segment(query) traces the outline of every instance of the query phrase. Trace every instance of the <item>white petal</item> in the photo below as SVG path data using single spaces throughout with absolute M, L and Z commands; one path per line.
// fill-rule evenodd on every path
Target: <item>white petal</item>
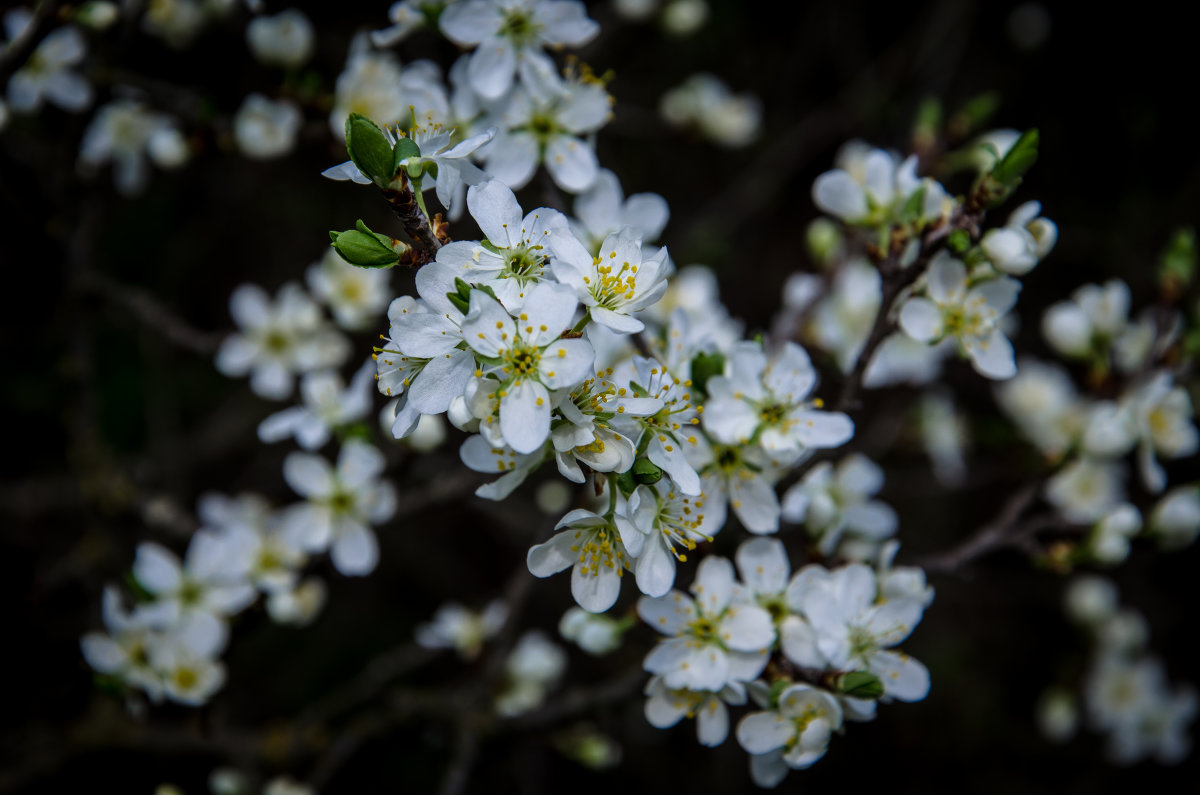
M 325 459 L 317 455 L 302 453 L 290 453 L 285 460 L 283 468 L 284 479 L 293 490 L 304 497 L 329 495 L 332 491 L 333 483 L 331 467 Z
M 899 323 L 904 332 L 914 339 L 924 342 L 930 342 L 941 337 L 944 329 L 941 310 L 930 300 L 920 297 L 915 297 L 907 300 L 902 307 L 899 317 Z
M 743 543 L 738 549 L 735 556 L 743 582 L 757 594 L 780 594 L 785 590 L 790 572 L 790 564 L 783 544 L 778 539 L 761 537 L 751 539 Z
M 178 558 L 168 550 L 155 542 L 143 542 L 138 546 L 133 567 L 133 573 L 139 584 L 152 594 L 172 593 L 178 590 L 181 584 L 182 573 Z
M 549 393 L 541 383 L 526 379 L 510 386 L 500 402 L 500 426 L 505 442 L 519 453 L 530 453 L 542 446 L 549 435 L 551 407 Z
M 927 696 L 930 689 L 930 678 L 928 670 L 918 661 L 906 655 L 892 652 L 878 652 L 869 659 L 869 670 L 881 679 L 886 695 L 902 701 L 911 702 L 922 700 Z
M 755 755 L 762 754 L 784 747 L 795 733 L 794 725 L 777 712 L 754 712 L 745 716 L 738 724 L 736 734 L 739 743 L 745 751 Z
M 1013 347 L 1003 332 L 997 329 L 987 338 L 971 346 L 968 351 L 975 370 L 986 377 L 997 380 L 1005 380 L 1016 375 L 1017 369 Z
M 338 571 L 346 576 L 361 576 L 369 574 L 376 568 L 379 557 L 378 543 L 373 532 L 357 523 L 350 523 L 342 526 L 335 539 L 331 551 L 331 559 Z
M 851 221 L 862 218 L 868 214 L 866 197 L 860 185 L 845 171 L 838 169 L 820 175 L 813 184 L 813 199 L 818 208 L 834 216 Z
M 556 184 L 568 192 L 577 193 L 587 189 L 595 180 L 599 167 L 596 155 L 592 147 L 580 139 L 573 137 L 560 135 L 551 140 L 546 149 L 545 164 Z

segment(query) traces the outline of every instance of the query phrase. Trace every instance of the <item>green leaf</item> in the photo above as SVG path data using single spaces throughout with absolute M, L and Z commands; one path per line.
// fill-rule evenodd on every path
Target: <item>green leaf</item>
M 637 487 L 638 484 L 631 470 L 617 475 L 616 482 L 618 487 L 623 495 L 628 498 Z
M 839 678 L 837 686 L 840 693 L 853 698 L 874 700 L 879 698 L 883 695 L 884 689 L 881 681 L 878 676 L 867 671 L 855 671 L 844 674 Z
M 1032 167 L 1038 158 L 1039 132 L 1034 128 L 1024 132 L 994 168 L 991 174 L 992 178 L 1003 185 L 1011 187 Z
M 351 113 L 346 122 L 345 135 L 347 151 L 351 159 L 360 170 L 379 184 L 383 185 L 390 182 L 395 173 L 393 157 L 393 148 L 380 128 L 368 118 L 358 113 Z

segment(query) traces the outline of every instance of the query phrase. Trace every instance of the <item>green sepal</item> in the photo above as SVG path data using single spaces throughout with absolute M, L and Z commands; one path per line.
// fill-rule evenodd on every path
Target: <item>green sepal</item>
M 853 698 L 874 700 L 880 698 L 884 692 L 882 681 L 874 674 L 867 671 L 854 671 L 842 675 L 837 681 L 837 689 L 840 694 Z
M 951 252 L 960 255 L 967 251 L 971 244 L 971 239 L 969 233 L 962 229 L 955 229 L 947 236 L 947 246 Z
M 641 484 L 651 485 L 660 481 L 664 475 L 663 470 L 648 459 L 644 458 L 638 458 L 631 469 L 634 479 Z
M 638 485 L 634 475 L 632 469 L 618 475 L 616 479 L 616 483 L 622 494 L 627 498 L 631 495 Z
M 400 165 L 403 160 L 412 157 L 420 157 L 421 153 L 418 145 L 411 138 L 403 137 L 398 140 L 392 151 L 393 174 L 400 169 Z
M 481 247 L 493 254 L 500 255 L 500 249 L 488 240 L 485 239 L 480 242 Z
M 393 154 L 393 148 L 378 125 L 360 113 L 351 113 L 346 121 L 345 134 L 347 152 L 356 166 L 379 185 L 385 185 L 390 182 L 395 173 Z
M 771 685 L 768 694 L 768 706 L 771 710 L 777 708 L 780 695 L 787 688 L 795 683 L 785 678 L 781 678 L 774 681 Z
M 1021 178 L 1034 164 L 1038 158 L 1039 132 L 1035 127 L 1024 132 L 992 170 L 991 176 L 994 180 L 1007 187 L 1014 187 Z
M 706 386 L 708 381 L 711 377 L 723 374 L 725 365 L 725 356 L 718 352 L 713 353 L 701 352 L 694 357 L 691 363 L 691 378 L 693 391 L 698 393 L 705 399 L 708 395 Z
M 921 218 L 923 211 L 926 192 L 926 188 L 922 186 L 907 199 L 901 210 L 899 220 L 903 224 L 909 224 Z

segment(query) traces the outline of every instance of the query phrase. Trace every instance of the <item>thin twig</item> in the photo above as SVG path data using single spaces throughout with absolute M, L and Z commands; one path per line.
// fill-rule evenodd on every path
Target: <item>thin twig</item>
M 0 85 L 6 85 L 10 76 L 24 66 L 37 47 L 49 32 L 51 24 L 61 3 L 56 0 L 44 0 L 37 5 L 33 13 L 31 21 L 21 34 L 0 51 Z
M 1045 517 L 1038 517 L 1037 527 L 1017 525 L 1020 517 L 1035 501 L 1042 484 L 1038 481 L 1025 485 L 1008 498 L 995 518 L 955 547 L 945 552 L 926 558 L 919 563 L 920 567 L 931 573 L 952 573 L 960 570 L 969 563 L 992 552 L 1018 544 L 1042 526 Z M 1019 527 L 1023 532 L 1017 533 Z
M 147 291 L 140 288 L 122 285 L 104 276 L 89 272 L 80 279 L 81 286 L 128 310 L 139 321 L 157 331 L 166 339 L 177 346 L 201 355 L 210 355 L 216 351 L 223 335 L 200 330 L 187 323 L 166 307 Z

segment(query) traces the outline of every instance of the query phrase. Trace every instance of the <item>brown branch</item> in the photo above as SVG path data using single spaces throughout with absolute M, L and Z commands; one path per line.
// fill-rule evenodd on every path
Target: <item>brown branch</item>
M 89 271 L 80 277 L 79 285 L 84 289 L 90 291 L 127 310 L 140 322 L 158 332 L 166 339 L 177 346 L 201 355 L 212 355 L 217 349 L 223 335 L 197 329 L 181 319 L 161 303 L 149 292 L 140 288 L 122 285 L 104 276 Z
M 1004 549 L 1025 546 L 1036 532 L 1047 527 L 1058 526 L 1056 514 L 1037 516 L 1024 523 L 1019 522 L 1021 516 L 1035 501 L 1042 485 L 1040 480 L 1024 486 L 1008 498 L 994 519 L 980 528 L 957 546 L 919 561 L 918 565 L 929 573 L 956 573 L 968 564 L 990 553 Z
M 9 77 L 23 67 L 50 30 L 50 26 L 61 4 L 56 0 L 44 0 L 38 4 L 26 29 L 0 52 L 0 85 L 7 85 Z

